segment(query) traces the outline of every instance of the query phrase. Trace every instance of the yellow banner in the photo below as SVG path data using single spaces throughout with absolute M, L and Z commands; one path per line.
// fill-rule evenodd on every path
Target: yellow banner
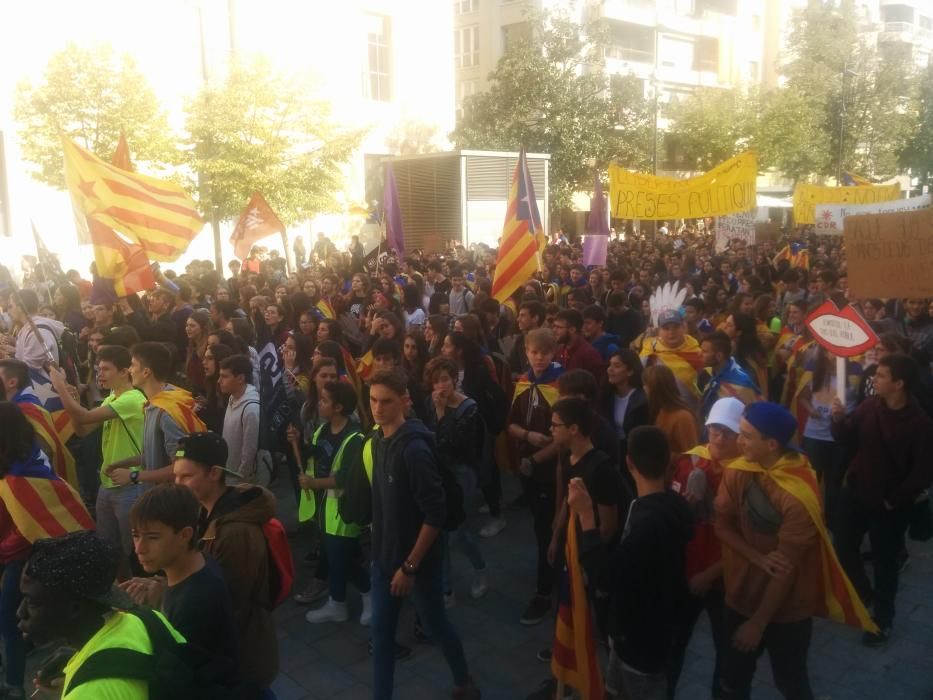
M 884 185 L 844 186 L 840 187 L 803 184 L 797 184 L 794 191 L 793 206 L 794 223 L 797 225 L 816 224 L 815 209 L 817 205 L 846 203 L 851 204 L 868 204 L 889 201 L 897 199 L 902 195 L 898 184 Z
M 610 196 L 613 218 L 649 220 L 713 217 L 747 211 L 756 205 L 757 152 L 749 150 L 728 160 L 702 175 L 687 179 L 678 179 L 631 172 L 614 165 L 609 166 Z

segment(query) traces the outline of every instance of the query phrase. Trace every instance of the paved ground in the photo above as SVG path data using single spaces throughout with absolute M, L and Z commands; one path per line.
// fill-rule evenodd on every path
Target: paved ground
M 550 622 L 527 628 L 517 623 L 533 587 L 534 547 L 529 515 L 523 511 L 507 511 L 508 527 L 495 538 L 481 540 L 489 571 L 489 593 L 477 602 L 469 596 L 470 568 L 464 557 L 455 553 L 454 567 L 456 604 L 449 614 L 462 636 L 471 672 L 488 700 L 522 700 L 548 676 L 548 667 L 534 658 L 537 650 L 548 643 L 553 630 Z M 910 544 L 911 562 L 901 582 L 895 632 L 888 646 L 880 651 L 861 646 L 857 631 L 818 620 L 809 659 L 813 684 L 817 698 L 837 700 L 918 700 L 933 697 L 933 544 Z M 306 608 L 287 602 L 276 611 L 281 647 L 281 673 L 274 686 L 279 700 L 368 700 L 371 696 L 371 660 L 367 651 L 368 632 L 356 622 L 312 625 L 303 620 Z M 450 697 L 452 681 L 441 654 L 430 645 L 413 644 L 413 612 L 407 605 L 399 626 L 399 641 L 414 646 L 414 657 L 397 665 L 395 697 L 401 700 L 438 700 Z M 707 700 L 713 655 L 712 644 L 704 620 L 693 640 L 678 693 L 678 700 Z M 768 700 L 781 697 L 771 684 L 769 663 L 761 661 L 754 698 Z M 360 603 L 355 591 L 350 594 L 351 613 L 358 616 Z M 309 576 L 309 569 L 300 566 L 299 590 Z M 303 551 L 306 538 L 296 538 L 296 550 Z M 517 493 L 516 484 L 506 484 L 507 496 Z M 470 523 L 477 530 L 483 516 L 476 516 Z

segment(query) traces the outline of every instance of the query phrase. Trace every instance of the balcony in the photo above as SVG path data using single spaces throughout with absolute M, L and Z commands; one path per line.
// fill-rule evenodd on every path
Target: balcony
M 879 34 L 879 42 L 894 42 L 921 43 L 928 44 L 933 43 L 933 30 L 926 28 L 920 27 L 910 22 L 900 21 L 883 22 L 882 30 Z
M 654 64 L 654 51 L 618 46 L 610 46 L 605 49 L 605 58 L 612 59 L 630 63 Z

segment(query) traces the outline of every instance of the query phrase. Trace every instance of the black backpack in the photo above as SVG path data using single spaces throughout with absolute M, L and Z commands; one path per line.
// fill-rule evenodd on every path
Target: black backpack
M 259 700 L 262 690 L 253 684 L 238 681 L 237 667 L 232 660 L 216 656 L 199 647 L 177 641 L 160 617 L 150 610 L 140 608 L 125 613 L 136 616 L 144 625 L 153 648 L 152 655 L 128 649 L 118 648 L 104 649 L 94 653 L 77 669 L 68 686 L 68 691 L 90 681 L 102 679 L 120 679 L 147 681 L 150 700 Z
M 79 386 L 78 368 L 80 363 L 77 338 L 71 330 L 65 327 L 60 335 L 56 334 L 53 328 L 45 324 L 37 323 L 36 328 L 45 330 L 51 333 L 56 340 L 59 360 L 58 365 L 65 373 L 67 382 L 74 387 Z

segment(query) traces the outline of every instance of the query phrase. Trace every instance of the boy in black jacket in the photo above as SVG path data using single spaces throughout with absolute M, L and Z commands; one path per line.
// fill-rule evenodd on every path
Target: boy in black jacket
M 670 450 L 666 435 L 656 426 L 641 426 L 632 431 L 628 441 L 627 465 L 636 484 L 638 496 L 629 509 L 620 544 L 610 553 L 597 528 L 591 498 L 582 479 L 574 478 L 569 485 L 568 504 L 579 519 L 582 530 L 581 561 L 591 582 L 600 579 L 610 598 L 608 626 L 611 650 L 605 685 L 610 694 L 624 700 L 661 699 L 667 697 L 666 665 L 671 651 L 677 611 L 687 594 L 684 566 L 685 547 L 692 535 L 692 516 L 683 498 L 665 487 L 665 477 L 670 461 Z

